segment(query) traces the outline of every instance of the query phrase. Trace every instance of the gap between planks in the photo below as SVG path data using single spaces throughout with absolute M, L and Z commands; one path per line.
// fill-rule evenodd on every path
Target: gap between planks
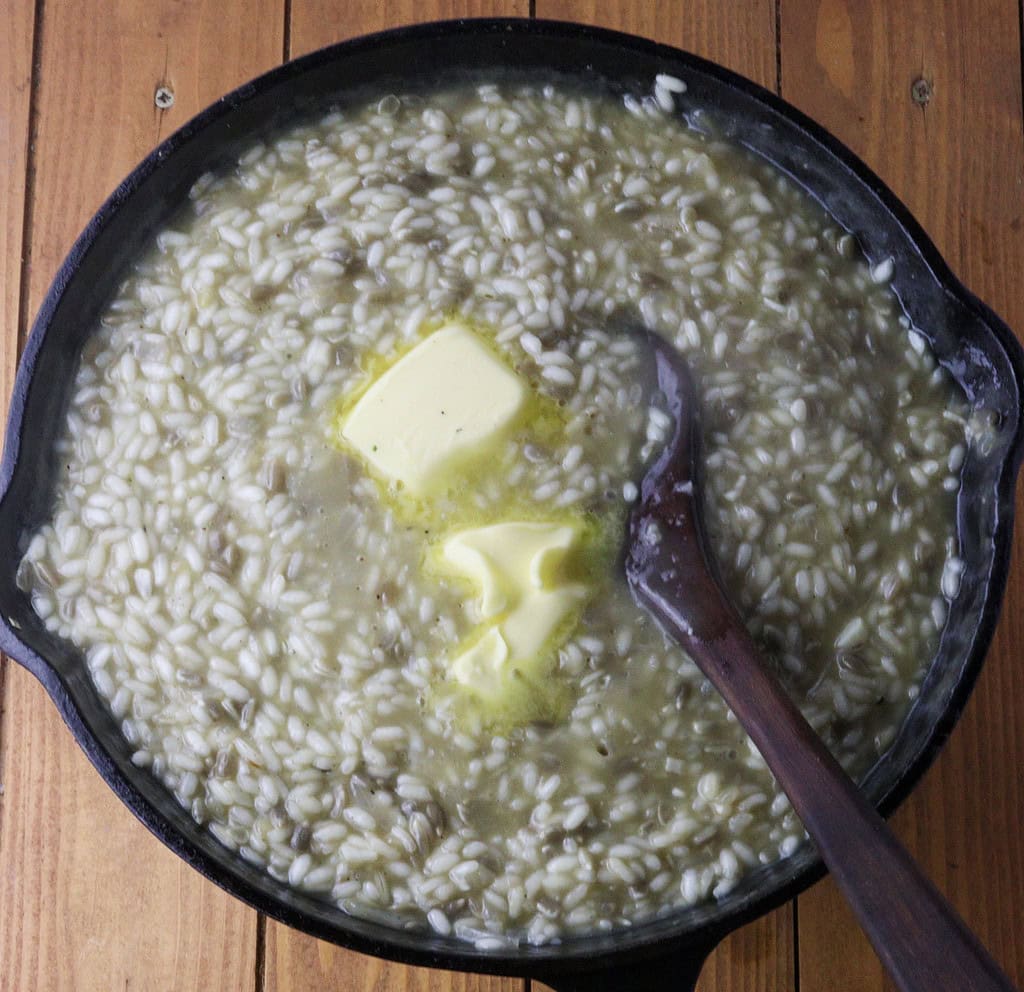
M 15 372 L 28 335 L 29 319 L 29 277 L 31 257 L 31 236 L 34 213 L 33 206 L 36 181 L 35 152 L 37 121 L 37 101 L 44 0 L 35 0 L 32 11 L 29 76 L 29 88 L 24 166 L 25 170 L 21 224 L 20 259 L 17 283 L 17 317 L 13 345 L 15 352 L 13 366 Z M 3 755 L 3 741 L 5 703 L 9 668 L 12 663 L 5 655 L 0 655 L 0 755 Z M 6 391 L 3 400 L 5 411 L 10 400 L 10 393 Z M 6 390 L 13 391 L 13 371 L 11 380 L 5 384 Z M 0 795 L 2 795 L 2 782 L 0 782 Z
M 19 285 L 19 305 L 17 335 L 17 352 L 19 359 L 29 331 L 29 278 L 31 262 L 31 236 L 34 213 L 34 197 L 36 181 L 36 159 L 35 150 L 38 120 L 38 106 L 37 101 L 39 86 L 40 54 L 42 45 L 44 0 L 36 0 L 33 13 L 26 161 L 21 247 L 22 255 Z

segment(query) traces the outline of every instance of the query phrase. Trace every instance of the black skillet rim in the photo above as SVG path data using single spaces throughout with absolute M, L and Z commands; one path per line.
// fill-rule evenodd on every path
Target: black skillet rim
M 1018 397 L 1024 382 L 1024 353 L 1006 325 L 959 282 L 907 208 L 858 157 L 830 134 L 780 98 L 747 79 L 690 53 L 618 32 L 571 23 L 530 19 L 499 18 L 436 22 L 375 33 L 327 47 L 269 71 L 212 104 L 170 136 L 131 172 L 91 219 L 62 264 L 40 308 L 18 369 L 0 471 L 0 492 L 5 496 L 18 463 L 27 393 L 41 348 L 62 294 L 107 222 L 171 152 L 254 96 L 352 52 L 398 41 L 428 42 L 447 35 L 502 34 L 611 45 L 703 73 L 722 86 L 737 90 L 784 118 L 825 155 L 837 160 L 898 224 L 910 248 L 922 260 L 937 284 L 989 328 L 1012 370 Z M 781 904 L 825 874 L 822 865 L 807 851 L 790 859 L 796 866 L 773 888 L 753 896 L 724 919 L 689 930 L 672 925 L 673 917 L 604 937 L 586 937 L 561 945 L 480 952 L 470 945 L 353 920 L 353 927 L 327 925 L 232 873 L 189 842 L 116 766 L 101 742 L 87 729 L 76 701 L 56 671 L 17 636 L 4 619 L 0 627 L 0 648 L 38 677 L 77 740 L 106 782 L 153 834 L 198 871 L 261 912 L 322 939 L 403 963 L 491 973 L 550 976 L 599 970 L 688 951 L 699 958 L 728 932 Z M 886 816 L 903 800 L 936 756 L 964 708 L 992 638 L 1009 569 L 1014 487 L 1024 442 L 1019 418 L 996 485 L 997 535 L 987 586 L 998 593 L 987 595 L 960 678 L 931 732 L 878 804 Z

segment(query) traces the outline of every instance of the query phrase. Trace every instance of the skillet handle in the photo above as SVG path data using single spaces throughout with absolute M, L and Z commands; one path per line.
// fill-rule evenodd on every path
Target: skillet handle
M 594 970 L 562 974 L 540 974 L 535 977 L 557 992 L 694 992 L 699 976 L 707 957 L 714 948 L 715 943 L 702 947 L 694 946 L 672 950 L 660 957 L 606 966 L 595 961 Z

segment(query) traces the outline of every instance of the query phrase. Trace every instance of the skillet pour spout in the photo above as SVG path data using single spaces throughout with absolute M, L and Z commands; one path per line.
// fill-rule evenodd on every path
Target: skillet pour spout
M 714 64 L 672 48 L 601 29 L 553 22 L 497 19 L 427 24 L 343 42 L 273 70 L 218 101 L 165 141 L 132 172 L 94 216 L 60 268 L 38 314 L 19 366 L 0 476 L 0 647 L 38 677 L 86 753 L 112 788 L 148 828 L 197 870 L 265 914 L 325 940 L 402 962 L 448 969 L 532 977 L 564 990 L 690 988 L 708 951 L 728 932 L 788 900 L 823 874 L 821 864 L 810 846 L 749 874 L 723 897 L 626 928 L 545 945 L 481 950 L 464 941 L 359 919 L 276 880 L 243 861 L 192 820 L 149 772 L 133 765 L 129 747 L 93 686 L 79 652 L 47 631 L 16 579 L 26 537 L 49 518 L 56 482 L 55 444 L 64 419 L 83 341 L 153 232 L 170 219 L 200 176 L 227 166 L 243 149 L 272 131 L 332 105 L 349 105 L 398 88 L 429 93 L 450 85 L 499 79 L 563 84 L 605 94 L 646 93 L 661 72 L 686 81 L 677 112 L 688 118 L 698 111 L 755 155 L 773 163 L 821 204 L 837 225 L 854 234 L 872 265 L 892 259 L 893 287 L 908 317 L 992 428 L 983 444 L 971 445 L 963 469 L 957 519 L 965 576 L 916 703 L 886 754 L 859 785 L 884 814 L 905 797 L 935 756 L 960 714 L 993 635 L 1010 561 L 1014 485 L 1022 450 L 1021 412 L 1024 354 L 1010 330 L 956 280 L 904 206 L 849 150 L 775 95 Z

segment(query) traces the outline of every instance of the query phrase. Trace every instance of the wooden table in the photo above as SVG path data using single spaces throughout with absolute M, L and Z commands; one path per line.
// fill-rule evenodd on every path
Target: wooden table
M 855 148 L 909 205 L 965 282 L 1016 327 L 1024 330 L 1024 260 L 1020 16 L 1018 0 L 734 0 L 650 0 L 0 0 L 0 386 L 6 404 L 20 345 L 58 264 L 85 222 L 123 175 L 158 142 L 217 96 L 281 61 L 346 37 L 414 20 L 502 14 L 589 21 L 656 38 L 712 58 L 775 90 Z M 0 674 L 0 990 L 254 990 L 258 992 L 413 989 L 524 992 L 526 983 L 405 968 L 347 952 L 267 920 L 206 881 L 163 847 L 123 808 L 86 760 L 34 679 L 5 659 Z M 897 832 L 1018 984 L 1024 983 L 1024 683 L 1024 548 L 1019 529 L 1011 578 L 996 641 L 967 711 L 939 760 L 894 819 Z M 706 990 L 876 990 L 888 987 L 877 962 L 830 883 L 826 882 L 727 940 L 708 962 L 700 987 Z M 174 96 L 163 110 L 155 98 L 161 87 Z

